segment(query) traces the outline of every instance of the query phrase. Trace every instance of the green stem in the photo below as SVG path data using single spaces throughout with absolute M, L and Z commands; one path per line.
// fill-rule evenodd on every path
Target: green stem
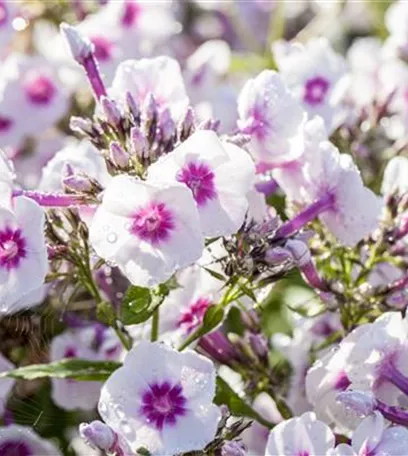
M 115 324 L 113 326 L 114 329 L 123 346 L 125 347 L 125 349 L 129 351 L 132 347 L 132 343 L 130 339 L 124 334 L 122 330 L 117 323 L 116 321 Z
M 159 332 L 159 307 L 157 307 L 157 308 L 154 312 L 152 318 L 151 337 L 151 341 L 154 342 L 158 340 Z

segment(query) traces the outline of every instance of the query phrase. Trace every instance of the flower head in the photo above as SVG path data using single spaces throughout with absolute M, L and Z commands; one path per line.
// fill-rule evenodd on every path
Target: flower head
M 203 244 L 197 210 L 189 190 L 181 184 L 166 184 L 140 181 L 126 176 L 118 176 L 113 178 L 105 191 L 102 204 L 97 210 L 90 229 L 90 240 L 98 255 L 107 260 L 116 263 L 130 281 L 135 284 L 149 286 L 165 281 L 178 269 L 188 266 L 201 256 Z
M 3 456 L 29 456 L 33 455 L 52 456 L 61 456 L 62 454 L 56 446 L 47 440 L 41 438 L 28 427 L 16 425 L 12 425 L 5 427 L 0 427 L 0 454 Z
M 99 412 L 106 423 L 116 432 L 125 439 L 132 448 L 144 447 L 154 456 L 162 455 L 164 451 L 173 454 L 203 449 L 215 436 L 220 412 L 212 402 L 215 391 L 215 372 L 212 363 L 203 357 L 192 352 L 179 353 L 160 344 L 141 341 L 126 357 L 123 367 L 114 372 L 103 386 L 99 403 Z

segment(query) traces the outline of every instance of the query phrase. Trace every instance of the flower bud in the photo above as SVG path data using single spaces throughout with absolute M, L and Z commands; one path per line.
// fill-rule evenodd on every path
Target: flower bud
M 129 162 L 129 155 L 125 150 L 118 142 L 114 141 L 110 143 L 110 155 L 109 153 L 110 158 L 114 165 L 118 167 L 119 168 L 125 168 L 128 166 Z
M 175 128 L 175 124 L 171 116 L 170 110 L 166 108 L 167 109 L 164 109 L 160 116 L 159 122 L 159 126 L 161 133 L 162 138 L 165 142 L 166 141 L 170 140 L 174 132 Z
M 188 107 L 186 112 L 179 126 L 179 133 L 181 140 L 183 140 L 190 136 L 194 129 L 195 121 L 194 112 L 192 107 Z
M 84 60 L 90 56 L 94 51 L 94 46 L 89 39 L 84 36 L 79 32 L 77 28 L 65 23 L 61 23 L 60 28 L 61 32 L 68 44 L 71 53 L 75 61 L 83 65 Z
M 345 391 L 337 394 L 337 401 L 345 405 L 346 408 L 351 409 L 355 412 L 360 416 L 365 416 L 369 415 L 375 411 L 377 407 L 375 398 L 373 394 L 368 392 L 356 391 Z
M 291 253 L 293 258 L 298 266 L 301 267 L 310 261 L 311 257 L 310 252 L 308 246 L 304 242 L 297 240 L 288 240 L 285 245 L 285 248 Z
M 272 265 L 278 265 L 288 260 L 292 259 L 292 255 L 287 249 L 280 247 L 275 247 L 267 250 L 265 254 L 265 258 L 266 262 Z
M 239 441 L 226 441 L 222 447 L 221 450 L 221 456 L 246 456 L 247 454 L 247 450 L 243 442 Z
M 94 421 L 90 423 L 81 423 L 79 427 L 79 432 L 82 438 L 86 441 L 88 445 L 95 449 L 100 449 L 103 451 L 110 451 L 114 447 L 117 440 L 117 436 L 111 428 L 104 423 L 100 421 Z
M 92 184 L 87 176 L 79 174 L 66 175 L 62 180 L 63 185 L 68 189 L 72 191 L 81 193 L 86 192 L 90 192 L 92 189 Z
M 148 152 L 148 144 L 146 138 L 138 127 L 132 127 L 130 134 L 131 148 L 132 152 L 140 158 L 147 158 Z
M 100 102 L 107 120 L 112 126 L 117 127 L 120 125 L 121 119 L 121 113 L 118 106 L 116 102 L 105 96 L 101 96 Z
M 251 347 L 255 354 L 261 358 L 261 359 L 265 359 L 267 357 L 268 351 L 268 344 L 266 339 L 264 335 L 262 334 L 250 334 L 249 336 L 249 340 Z
M 70 129 L 75 132 L 82 134 L 88 134 L 88 135 L 93 133 L 92 127 L 92 123 L 90 120 L 79 117 L 73 116 L 70 119 Z
M 138 104 L 132 94 L 128 91 L 127 93 L 126 91 L 126 103 L 128 108 L 130 112 L 133 116 L 135 120 L 139 119 L 140 117 L 140 108 Z
M 142 110 L 144 115 L 144 118 L 149 121 L 157 117 L 158 112 L 157 111 L 157 104 L 154 96 L 153 93 L 149 92 L 146 97 L 144 101 Z

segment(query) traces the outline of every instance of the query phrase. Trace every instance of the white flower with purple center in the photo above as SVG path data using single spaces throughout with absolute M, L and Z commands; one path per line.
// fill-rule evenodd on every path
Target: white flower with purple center
M 3 89 L 2 99 L 0 106 L 0 112 L 4 103 L 6 109 L 5 116 L 9 114 L 11 119 L 25 117 L 31 120 L 22 123 L 21 128 L 26 135 L 32 135 L 37 134 L 52 126 L 68 111 L 69 93 L 61 83 L 53 66 L 43 58 L 17 54 L 11 54 L 4 63 L 1 76 Z
M 110 89 L 108 89 L 108 95 L 125 106 L 126 93 L 129 92 L 141 106 L 149 94 L 153 94 L 160 109 L 168 108 L 175 119 L 179 119 L 184 113 L 188 106 L 189 102 L 181 72 L 178 62 L 170 57 L 161 56 L 152 59 L 128 60 L 121 63 L 118 67 Z
M 293 44 L 279 42 L 274 46 L 275 56 L 282 78 L 310 116 L 319 115 L 324 119 L 327 128 L 330 132 L 334 125 L 336 111 L 338 111 L 337 99 L 340 88 L 340 82 L 346 74 L 346 64 L 344 58 L 332 49 L 327 39 L 321 38 L 311 40 L 303 46 L 297 43 Z
M 386 426 L 382 415 L 378 412 L 374 412 L 374 414 L 364 419 L 354 432 L 352 438 L 351 445 L 345 444 L 338 445 L 334 450 L 329 453 L 330 456 L 402 456 L 406 455 L 408 446 L 408 430 L 402 426 Z
M 271 166 L 296 159 L 302 154 L 302 143 L 299 139 L 300 128 L 303 118 L 303 109 L 286 87 L 280 75 L 276 71 L 264 70 L 257 77 L 246 82 L 238 98 L 238 111 L 239 115 L 238 126 L 241 132 L 251 135 L 251 141 L 249 147 L 251 153 L 258 163 L 263 163 Z
M 212 236 L 229 235 L 235 233 L 241 226 L 248 208 L 248 201 L 246 195 L 253 187 L 255 176 L 255 171 L 253 163 L 246 151 L 232 144 L 222 143 L 213 131 L 198 131 L 169 154 L 160 159 L 149 168 L 147 177 L 159 181 L 180 182 L 190 189 L 197 206 L 200 217 L 202 231 L 205 236 Z
M 48 258 L 44 235 L 44 227 L 45 219 L 43 210 L 37 203 L 24 197 L 14 198 L 14 213 L 5 208 L 0 208 L 0 314 L 10 314 L 16 310 L 14 304 L 26 294 L 38 289 L 43 284 L 48 268 Z
M 215 437 L 220 411 L 212 402 L 215 392 L 215 370 L 213 364 L 207 359 L 191 351 L 180 353 L 161 344 L 142 341 L 127 354 L 123 366 L 113 373 L 103 386 L 99 403 L 99 412 L 105 422 L 116 432 L 125 439 L 134 451 L 141 447 L 146 448 L 153 456 L 182 453 L 202 449 Z
M 118 359 L 121 352 L 121 346 L 119 340 L 111 334 L 111 330 L 97 326 L 93 327 L 81 328 L 73 331 L 68 330 L 57 336 L 52 340 L 50 352 L 50 357 L 51 361 L 57 361 L 63 359 L 77 358 L 88 360 L 97 360 Z M 66 410 L 73 410 L 77 409 L 86 410 L 92 410 L 96 407 L 101 387 L 101 382 L 93 381 L 86 382 L 69 379 L 64 379 L 52 378 L 52 398 L 55 404 Z
M 166 341 L 170 339 L 175 344 L 179 343 L 193 331 L 199 327 L 209 306 L 217 303 L 220 296 L 220 290 L 223 285 L 223 282 L 215 278 L 202 267 L 195 265 L 177 273 L 177 282 L 181 287 L 172 290 L 161 306 L 160 317 L 160 333 Z
M 329 451 L 334 448 L 335 438 L 329 427 L 321 421 L 317 420 L 314 413 L 309 412 L 299 416 L 282 422 L 272 429 L 269 436 L 265 454 L 265 456 L 308 456 L 327 455 Z
M 5 456 L 62 456 L 62 454 L 58 448 L 52 443 L 38 436 L 33 430 L 28 427 L 17 425 L 12 425 L 5 427 L 0 427 L 0 455 Z
M 203 242 L 198 214 L 191 192 L 183 185 L 178 183 L 170 184 L 155 182 L 146 182 L 122 175 L 114 177 L 104 193 L 102 204 L 97 210 L 90 229 L 90 241 L 98 255 L 108 261 L 115 263 L 132 283 L 143 286 L 152 286 L 168 279 L 177 270 L 190 265 L 200 257 L 203 249 Z

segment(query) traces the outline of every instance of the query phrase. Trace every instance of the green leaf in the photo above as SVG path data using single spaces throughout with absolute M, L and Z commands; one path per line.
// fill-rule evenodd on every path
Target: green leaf
M 138 324 L 144 322 L 149 319 L 152 313 L 150 307 L 152 303 L 152 297 L 150 289 L 136 286 L 132 286 L 128 288 L 121 305 L 121 321 L 126 325 Z
M 79 359 L 65 359 L 47 364 L 36 364 L 22 367 L 0 373 L 0 378 L 10 377 L 20 379 L 32 380 L 40 378 L 68 378 L 85 381 L 104 381 L 117 369 L 121 366 L 121 363 L 110 361 L 94 361 Z
M 211 331 L 219 325 L 222 321 L 224 317 L 224 311 L 222 307 L 215 305 L 213 305 L 208 307 L 204 316 L 203 321 L 202 328 L 201 326 L 200 336 L 206 334 Z
M 226 280 L 225 276 L 215 271 L 206 267 L 203 268 L 209 273 L 209 274 L 215 278 L 224 282 L 226 281 Z
M 217 377 L 217 384 L 216 393 L 214 401 L 217 405 L 226 405 L 229 409 L 231 413 L 235 416 L 245 417 L 253 419 L 270 429 L 274 428 L 274 424 L 266 420 L 260 415 L 237 394 L 221 377 Z

